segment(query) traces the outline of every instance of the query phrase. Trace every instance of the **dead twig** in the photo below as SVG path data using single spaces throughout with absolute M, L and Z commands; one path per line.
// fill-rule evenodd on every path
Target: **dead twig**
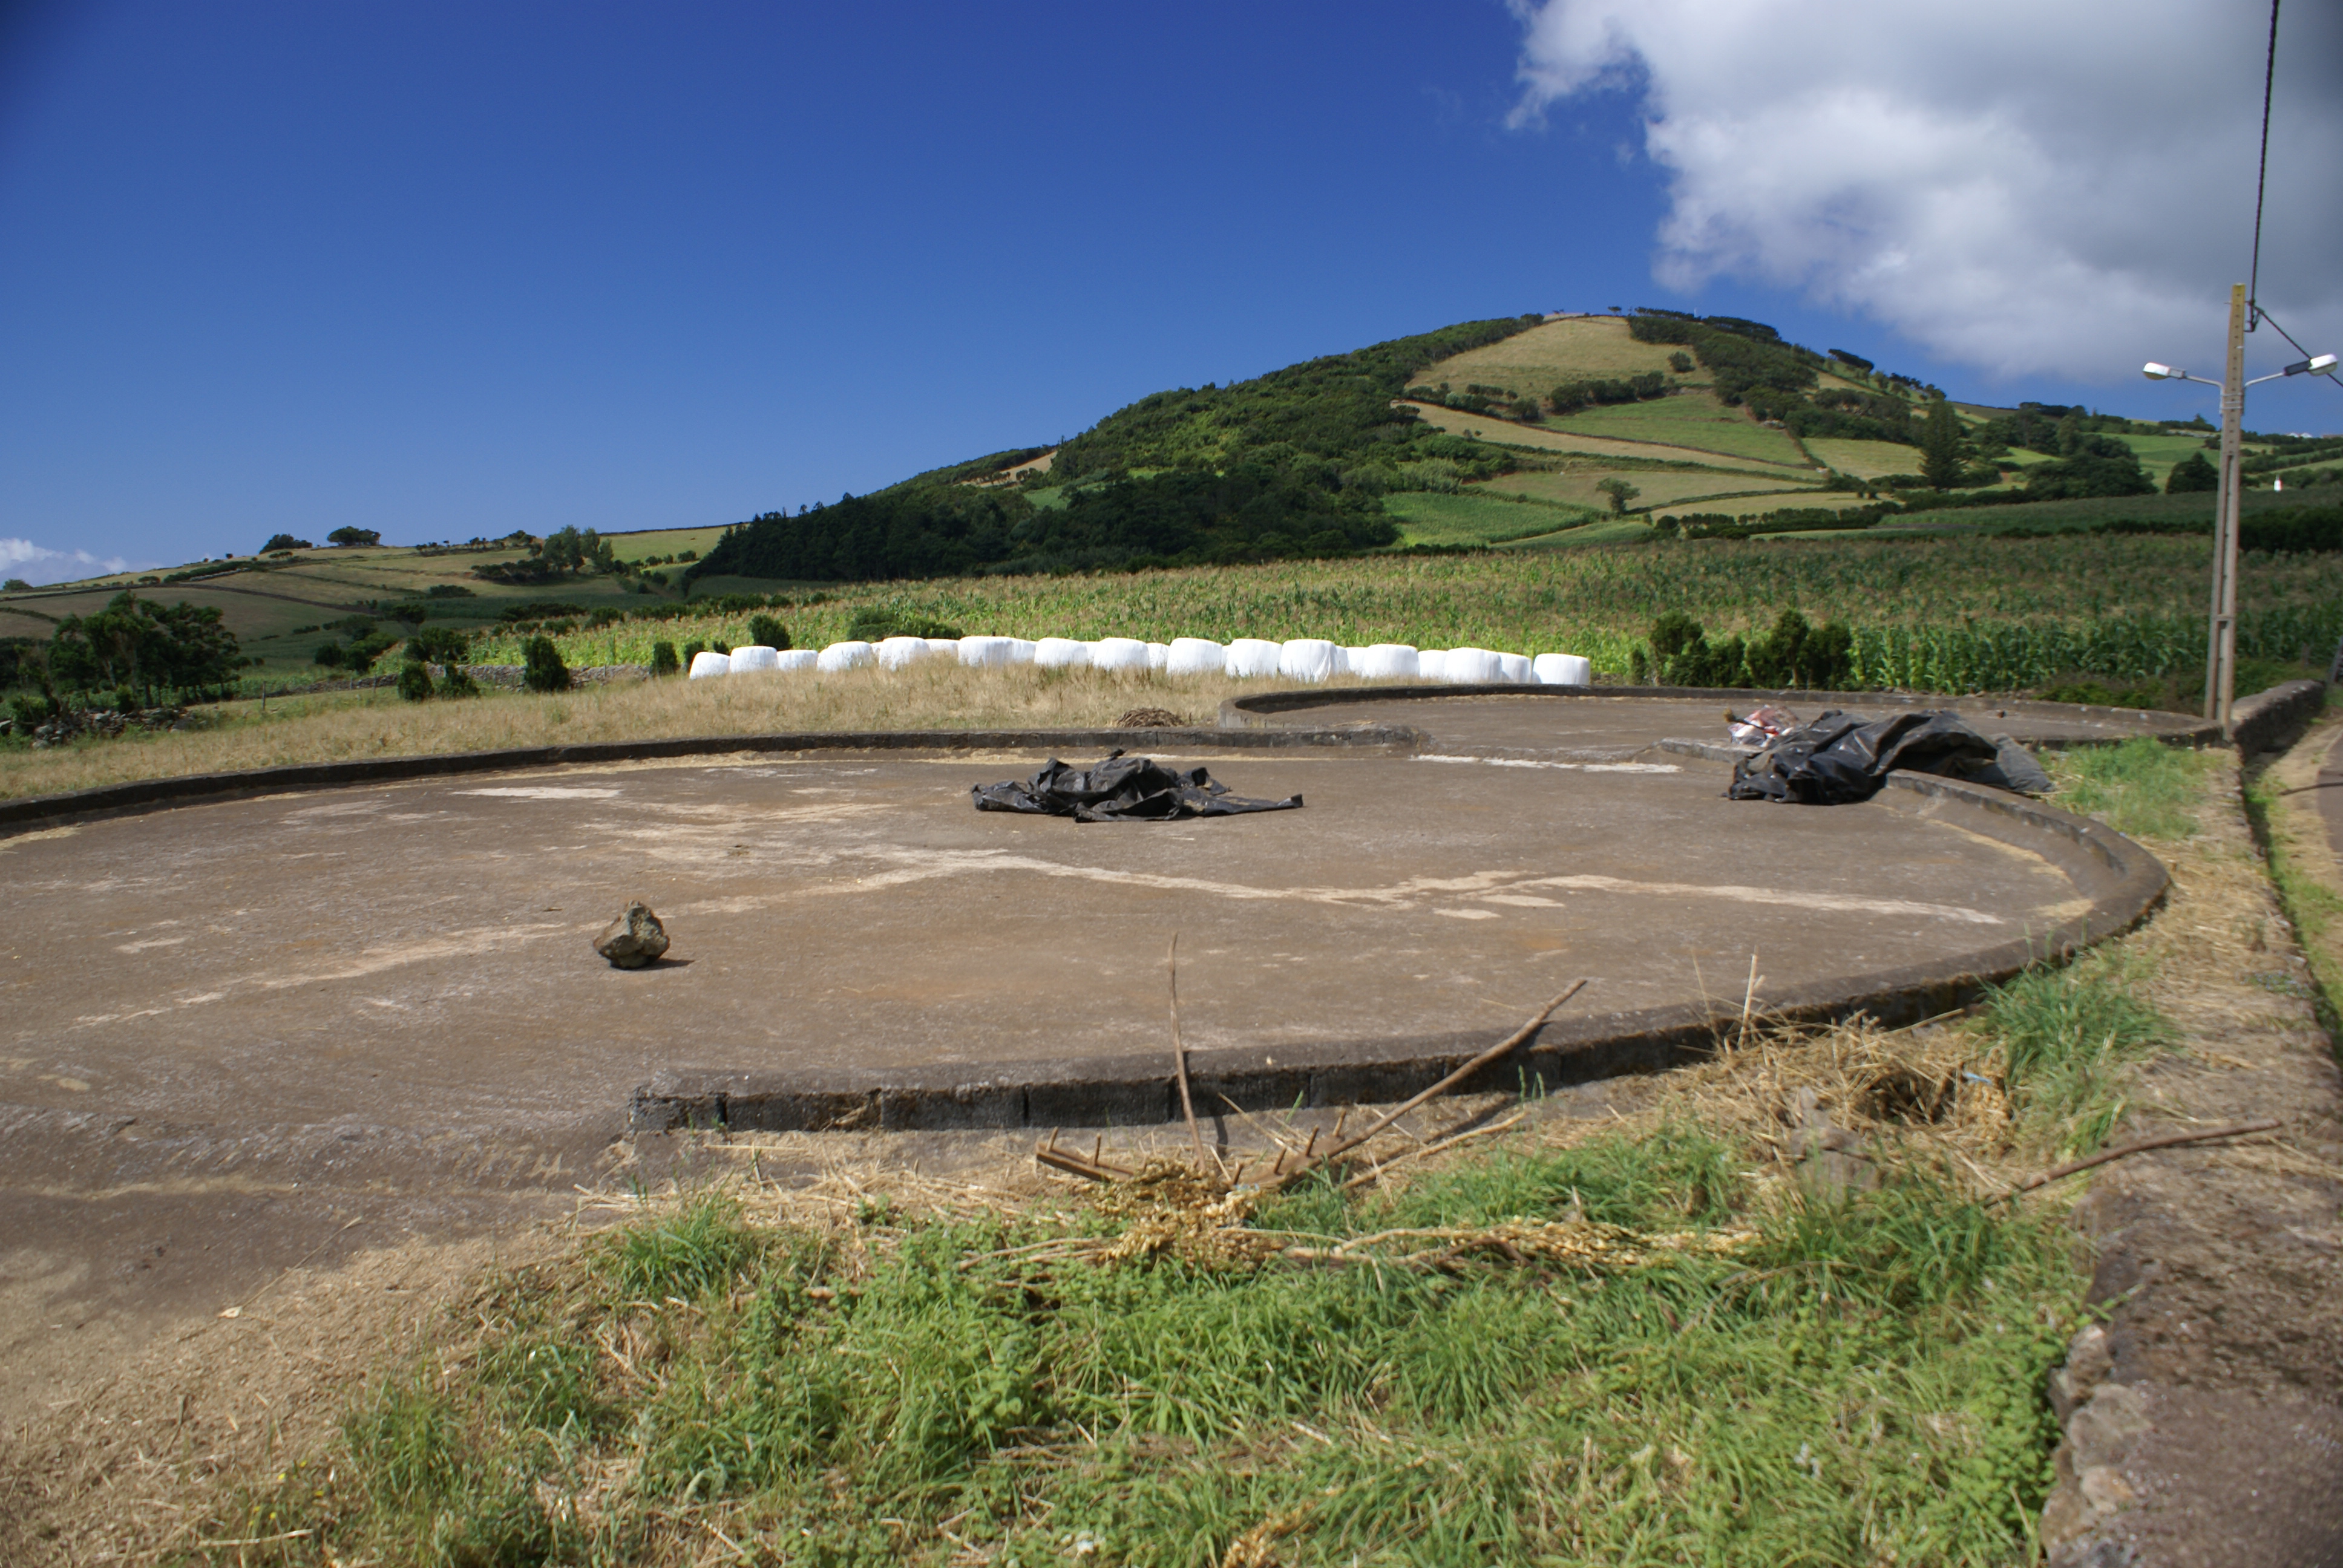
M 1090 1157 L 1067 1152 L 1057 1148 L 1057 1134 L 1054 1131 L 1049 1138 L 1036 1144 L 1035 1156 L 1036 1161 L 1091 1181 L 1101 1182 L 1129 1179 L 1136 1173 L 1126 1168 L 1104 1161 L 1097 1148 Z
M 1197 1168 L 1201 1171 L 1205 1163 L 1205 1153 L 1197 1118 L 1192 1106 L 1185 1050 L 1182 1034 L 1177 993 L 1177 935 L 1176 930 L 1172 937 L 1167 960 L 1170 1001 L 1170 1019 L 1173 1037 L 1175 1067 L 1182 1108 L 1191 1137 Z
M 1403 1161 L 1427 1157 L 1453 1147 L 1472 1139 L 1497 1134 L 1518 1125 L 1528 1115 L 1524 1110 L 1497 1123 L 1461 1132 L 1433 1143 L 1403 1152 L 1389 1162 L 1349 1179 L 1342 1184 L 1346 1191 L 1358 1189 L 1373 1181 Z
M 1371 1141 L 1411 1111 L 1440 1095 L 1505 1055 L 1534 1036 L 1547 1022 L 1552 1014 L 1576 995 L 1589 981 L 1582 977 L 1549 1002 L 1519 1030 L 1483 1051 L 1351 1138 L 1338 1141 L 1315 1160 L 1304 1161 L 1279 1183 L 1288 1185 Z
M 2000 1198 L 2008 1198 L 2127 1156 L 2159 1149 L 2215 1141 L 2276 1130 L 2283 1124 L 2278 1120 L 2268 1120 L 2216 1129 L 2163 1135 L 2138 1141 L 2025 1178 Z

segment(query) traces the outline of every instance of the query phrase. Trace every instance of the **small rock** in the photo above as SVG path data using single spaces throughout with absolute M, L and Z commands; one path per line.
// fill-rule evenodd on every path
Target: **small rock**
M 648 905 L 636 900 L 594 940 L 594 950 L 615 968 L 638 969 L 652 963 L 667 951 L 670 942 L 661 921 Z

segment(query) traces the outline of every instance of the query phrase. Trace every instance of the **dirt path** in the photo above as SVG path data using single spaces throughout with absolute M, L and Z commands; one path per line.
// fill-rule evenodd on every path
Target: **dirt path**
M 2210 1568 L 2229 1564 L 2309 1568 L 2343 1562 L 2343 1096 L 2332 1045 L 2313 1017 L 2307 970 L 2247 828 L 2235 759 L 2227 759 L 2195 839 L 2152 844 L 2175 879 L 2167 911 L 2123 945 L 2144 968 L 2148 993 L 2181 1031 L 2181 1048 L 2141 1073 L 2126 1136 L 2277 1117 L 2284 1125 L 2275 1137 L 2145 1154 L 2104 1168 L 2077 1214 L 2100 1251 L 2091 1295 L 2111 1316 L 2077 1339 L 2056 1398 L 2069 1438 L 2057 1455 L 2061 1483 L 2044 1513 L 2052 1568 Z

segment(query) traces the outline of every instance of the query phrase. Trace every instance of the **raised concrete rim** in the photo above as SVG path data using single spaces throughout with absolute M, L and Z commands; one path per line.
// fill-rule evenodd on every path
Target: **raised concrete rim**
M 661 1074 L 635 1091 L 628 1121 L 637 1132 L 708 1126 L 740 1131 L 915 1130 L 1166 1123 L 1178 1118 L 1175 1081 L 1162 1050 L 1089 1058 L 995 1064 L 975 1077 L 957 1066 L 830 1075 L 778 1072 L 675 1071 Z M 1887 787 L 1957 803 L 2060 838 L 2079 848 L 2115 879 L 2084 915 L 2058 929 L 2000 944 L 1957 962 L 1907 966 L 1825 981 L 1767 998 L 1767 1016 L 1819 1023 L 1865 1013 L 1892 1027 L 1955 1010 L 2036 961 L 2066 955 L 2133 928 L 2160 902 L 2170 881 L 2165 866 L 2142 847 L 2100 824 L 2005 791 L 1926 775 L 1894 773 Z M 1255 1063 L 1252 1050 L 1191 1053 L 1189 1067 L 1196 1102 L 1215 1114 L 1227 1103 L 1247 1111 L 1397 1101 L 1435 1082 L 1487 1044 L 1484 1035 L 1459 1033 L 1438 1040 L 1301 1050 L 1276 1067 Z M 1551 1021 L 1534 1041 L 1467 1081 L 1465 1091 L 1536 1091 L 1624 1073 L 1661 1070 L 1701 1056 L 1738 1006 L 1728 1000 L 1608 1014 L 1580 1010 Z
M 736 754 L 843 751 L 959 751 L 1105 748 L 1209 750 L 1307 748 L 1421 749 L 1429 737 L 1409 727 L 1383 725 L 1327 729 L 1232 729 L 1200 728 L 783 733 L 600 742 L 361 759 L 127 781 L 65 793 L 0 800 L 0 838 L 71 821 L 266 795 L 484 772 Z
M 1564 699 L 1595 698 L 1683 699 L 1708 700 L 1822 702 L 1919 709 L 1941 705 L 1951 699 L 1937 695 L 1900 692 L 1853 692 L 1775 689 L 1702 689 L 1654 686 L 1588 686 L 1526 685 L 1503 682 L 1347 688 L 1324 690 L 1286 690 L 1239 696 L 1224 699 L 1218 713 L 1222 727 L 1234 730 L 1265 728 L 1264 716 L 1317 708 L 1354 706 L 1387 701 L 1496 696 L 1531 699 Z M 2168 744 L 2211 745 L 2223 742 L 2218 724 L 2197 721 L 2187 728 L 2157 731 L 2157 738 Z M 2048 704 L 2084 715 L 2141 715 L 2145 710 L 2079 704 Z M 2046 739 L 2027 744 L 2057 750 L 2069 745 L 2103 743 L 2088 739 Z M 2247 706 L 2258 699 L 2245 699 L 2237 703 L 2238 726 L 2246 725 Z M 2294 682 L 2256 698 L 2291 691 Z M 2011 698 L 2011 701 L 2039 703 L 2038 699 Z

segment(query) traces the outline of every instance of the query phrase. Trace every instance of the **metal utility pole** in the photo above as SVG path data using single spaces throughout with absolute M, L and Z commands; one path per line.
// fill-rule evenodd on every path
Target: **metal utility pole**
M 2225 738 L 2230 736 L 2234 699 L 2237 602 L 2241 506 L 2241 427 L 2245 392 L 2244 344 L 2247 317 L 2247 286 L 2239 283 L 2232 287 L 2226 369 L 2220 402 L 2221 427 L 2213 581 L 2209 618 L 2205 718 L 2218 723 Z

